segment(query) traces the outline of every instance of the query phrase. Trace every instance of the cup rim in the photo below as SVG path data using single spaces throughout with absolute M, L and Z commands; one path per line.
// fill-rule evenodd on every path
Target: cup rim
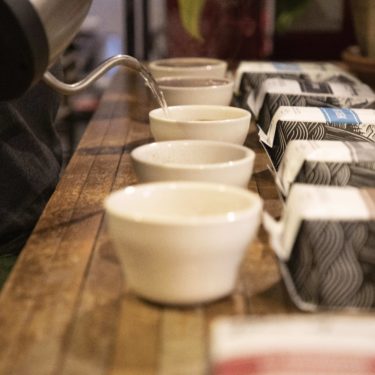
M 193 104 L 185 105 L 168 106 L 168 112 L 177 111 L 185 111 L 197 109 L 204 109 L 210 111 L 230 111 L 237 114 L 242 116 L 235 116 L 226 118 L 209 120 L 180 120 L 166 117 L 166 115 L 163 108 L 158 108 L 154 109 L 149 112 L 149 118 L 155 120 L 163 121 L 165 123 L 175 124 L 176 123 L 192 124 L 192 125 L 196 124 L 205 125 L 203 124 L 217 123 L 224 124 L 243 119 L 251 119 L 251 113 L 247 110 L 242 108 L 224 105 L 212 105 Z
M 140 146 L 134 149 L 130 154 L 131 158 L 137 162 L 151 166 L 167 170 L 169 169 L 184 170 L 209 170 L 224 169 L 230 167 L 234 167 L 248 163 L 253 163 L 255 159 L 255 152 L 249 148 L 241 145 L 220 141 L 191 139 L 193 140 L 179 140 L 157 141 Z M 206 145 L 242 151 L 243 155 L 239 158 L 222 162 L 204 163 L 191 164 L 187 163 L 179 163 L 157 162 L 145 158 L 142 152 L 154 148 L 154 149 L 166 147 L 171 144 L 174 145 L 180 145 L 183 147 L 188 147 L 192 145 L 200 146 L 204 147 Z
M 204 225 L 206 226 L 238 222 L 251 218 L 257 213 L 261 214 L 263 203 L 262 199 L 258 194 L 243 188 L 224 184 L 208 182 L 184 181 L 171 181 L 169 182 L 154 182 L 131 185 L 123 189 L 112 192 L 104 199 L 104 207 L 107 214 L 124 220 L 141 224 L 147 224 L 165 226 L 179 226 L 198 227 Z M 224 192 L 241 198 L 247 200 L 248 204 L 240 209 L 224 211 L 216 214 L 204 215 L 200 216 L 199 214 L 193 215 L 163 214 L 152 212 L 145 214 L 130 212 L 121 209 L 121 202 L 124 203 L 125 199 L 141 193 L 152 194 L 152 190 L 164 190 L 166 194 L 168 191 L 177 189 L 202 190 L 209 192 Z
M 173 57 L 171 58 L 159 59 L 151 61 L 149 64 L 149 69 L 155 69 L 166 72 L 180 70 L 185 72 L 188 71 L 209 71 L 216 68 L 221 68 L 227 66 L 227 61 L 215 58 L 203 57 Z M 183 61 L 197 61 L 206 62 L 206 64 L 198 66 L 165 66 L 159 64 L 166 62 L 170 63 L 174 61 L 178 62 Z
M 184 76 L 166 76 L 155 79 L 158 85 L 162 90 L 175 90 L 179 91 L 186 90 L 184 91 L 204 90 L 221 89 L 225 89 L 230 87 L 233 88 L 234 82 L 232 79 L 223 77 L 224 78 L 217 78 L 209 76 L 201 76 L 188 75 Z M 222 83 L 218 84 L 213 84 L 201 86 L 200 85 L 190 86 L 186 86 L 166 85 L 165 82 L 168 81 L 174 81 L 176 80 L 182 81 L 195 80 L 201 81 L 205 80 L 209 80 L 222 81 Z

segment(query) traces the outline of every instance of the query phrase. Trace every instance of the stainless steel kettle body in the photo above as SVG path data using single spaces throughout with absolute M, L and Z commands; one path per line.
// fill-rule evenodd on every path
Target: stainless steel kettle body
M 92 0 L 0 0 L 0 100 L 11 99 L 17 97 L 27 90 L 32 84 L 41 79 L 48 67 L 52 64 L 68 45 L 77 33 L 91 5 Z
M 58 56 L 62 53 L 77 33 L 79 30 L 88 12 L 92 2 L 92 0 L 29 0 L 41 22 L 46 35 L 49 50 L 48 63 L 49 65 L 55 61 Z
M 149 73 L 140 63 L 137 59 L 126 55 L 117 55 L 104 62 L 81 81 L 71 84 L 67 84 L 58 80 L 48 72 L 49 68 L 63 52 L 78 32 L 91 6 L 92 0 L 0 0 L 0 101 L 13 99 L 20 96 L 36 82 L 42 79 L 55 90 L 66 95 L 73 94 L 84 89 L 100 77 L 108 70 L 115 66 L 121 65 L 140 72 L 142 76 L 149 78 Z

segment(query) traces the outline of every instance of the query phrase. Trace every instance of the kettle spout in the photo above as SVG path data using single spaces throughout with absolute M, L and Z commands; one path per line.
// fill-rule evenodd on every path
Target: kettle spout
M 84 78 L 77 82 L 69 84 L 61 81 L 58 79 L 48 71 L 43 75 L 43 81 L 49 86 L 53 89 L 61 94 L 66 95 L 70 95 L 75 94 L 87 88 L 111 69 L 117 66 L 123 66 L 135 71 L 140 72 L 144 72 L 144 68 L 142 64 L 135 58 L 131 56 L 125 55 L 116 55 L 106 60 L 100 65 L 91 72 Z

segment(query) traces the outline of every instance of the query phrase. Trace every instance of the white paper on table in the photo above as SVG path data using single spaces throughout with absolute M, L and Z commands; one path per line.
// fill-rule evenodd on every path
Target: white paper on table
M 290 315 L 286 316 L 274 315 L 263 317 L 241 318 L 221 318 L 212 323 L 210 333 L 210 355 L 213 375 L 255 374 L 260 375 L 302 375 L 321 375 L 325 374 L 338 375 L 366 375 L 373 374 L 375 370 L 375 319 L 370 316 L 347 315 L 347 316 L 321 314 L 317 315 Z

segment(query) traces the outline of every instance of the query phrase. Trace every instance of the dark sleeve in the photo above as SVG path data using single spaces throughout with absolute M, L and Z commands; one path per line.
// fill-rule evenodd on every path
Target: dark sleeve
M 62 154 L 59 139 L 54 124 L 61 97 L 41 82 L 27 92 L 22 98 L 9 102 L 0 102 L 0 218 L 0 255 L 9 254 L 15 254 L 19 252 L 30 234 L 50 196 L 54 190 L 58 181 L 62 163 Z

